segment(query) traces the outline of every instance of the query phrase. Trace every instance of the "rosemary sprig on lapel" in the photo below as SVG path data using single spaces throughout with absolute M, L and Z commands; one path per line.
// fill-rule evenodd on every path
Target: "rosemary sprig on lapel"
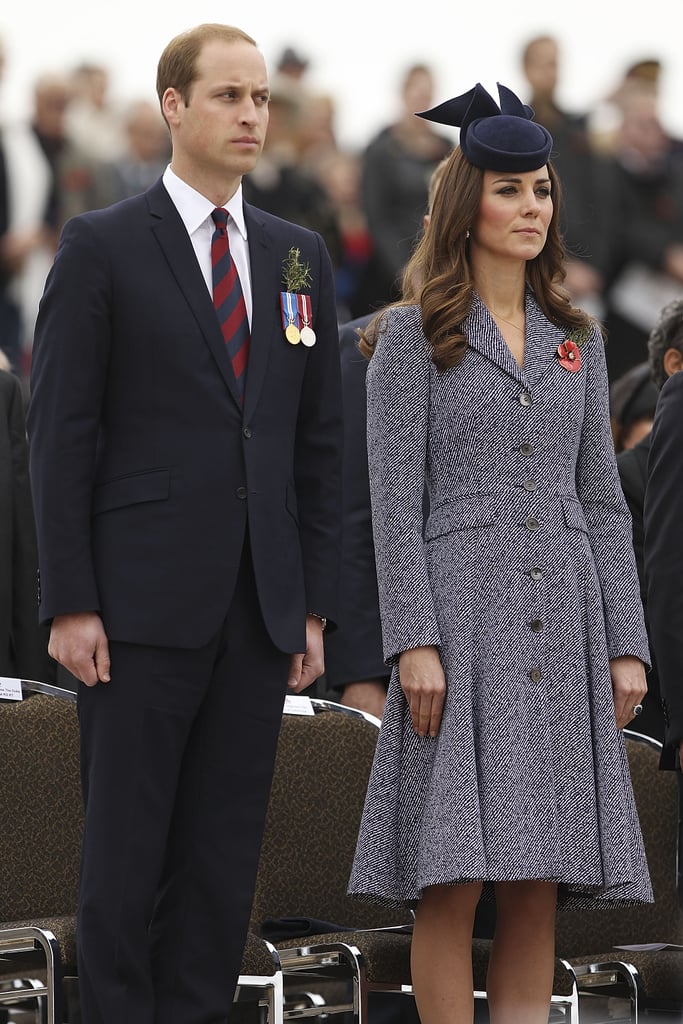
M 283 281 L 284 287 L 287 292 L 295 293 L 300 292 L 305 288 L 310 287 L 312 280 L 310 272 L 310 264 L 301 262 L 300 255 L 300 250 L 295 247 L 291 247 L 287 257 L 283 263 Z

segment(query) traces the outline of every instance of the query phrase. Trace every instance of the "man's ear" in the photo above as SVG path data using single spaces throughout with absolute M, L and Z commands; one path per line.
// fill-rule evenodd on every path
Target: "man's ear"
M 671 347 L 665 351 L 663 359 L 663 367 L 667 377 L 683 369 L 683 354 L 677 348 Z
M 169 86 L 165 91 L 162 97 L 161 106 L 163 115 L 169 125 L 177 123 L 179 108 L 184 105 L 180 93 L 175 89 Z

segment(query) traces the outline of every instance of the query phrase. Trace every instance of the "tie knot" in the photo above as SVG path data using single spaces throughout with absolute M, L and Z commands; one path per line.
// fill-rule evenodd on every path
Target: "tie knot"
M 211 216 L 217 228 L 219 229 L 227 230 L 228 212 L 222 208 L 217 208 L 212 211 Z

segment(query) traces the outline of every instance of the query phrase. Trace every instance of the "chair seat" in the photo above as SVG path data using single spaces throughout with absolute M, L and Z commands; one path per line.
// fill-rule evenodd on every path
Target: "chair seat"
M 283 940 L 275 943 L 277 950 L 303 947 L 328 946 L 340 943 L 357 948 L 362 955 L 365 964 L 367 980 L 371 984 L 375 983 L 399 986 L 411 984 L 410 961 L 411 935 L 407 933 L 396 933 L 378 929 L 327 933 Z
M 39 918 L 10 922 L 3 922 L 0 926 L 0 931 L 18 928 L 33 927 L 50 932 L 55 936 L 60 952 L 63 973 L 67 974 L 76 967 L 76 916 L 62 916 L 60 917 Z M 4 961 L 0 958 L 0 979 L 4 976 L 16 977 L 18 971 L 23 971 L 25 966 L 29 970 L 35 966 L 38 957 L 43 964 L 45 959 L 42 954 L 23 953 L 14 955 Z M 44 970 L 33 972 L 31 976 L 41 978 L 46 974 Z
M 652 1003 L 663 1008 L 683 1008 L 683 950 L 622 950 L 614 948 L 608 951 L 588 956 L 571 958 L 572 965 L 578 968 L 588 964 L 623 962 L 631 965 L 638 971 L 640 983 L 640 998 L 646 1003 Z
M 246 976 L 258 976 L 263 977 L 276 975 L 279 968 L 267 944 L 258 936 L 249 931 L 245 947 L 240 974 Z

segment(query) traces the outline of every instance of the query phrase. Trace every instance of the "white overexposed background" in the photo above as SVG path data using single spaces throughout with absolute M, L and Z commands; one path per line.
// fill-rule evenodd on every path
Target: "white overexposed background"
M 495 95 L 498 80 L 524 95 L 525 86 L 520 67 L 520 49 L 533 34 L 553 34 L 563 47 L 559 98 L 568 110 L 591 110 L 616 85 L 625 67 L 637 60 L 654 56 L 663 62 L 661 110 L 666 127 L 683 137 L 683 0 L 647 0 L 633 8 L 613 0 L 570 0 L 566 2 L 513 2 L 509 0 L 427 0 L 383 2 L 379 0 L 343 0 L 335 4 L 305 0 L 283 3 L 268 0 L 240 5 L 210 0 L 108 0 L 1 0 L 0 31 L 8 57 L 0 90 L 0 110 L 5 120 L 24 116 L 30 108 L 31 83 L 42 72 L 68 70 L 84 60 L 104 63 L 110 71 L 112 99 L 154 98 L 155 69 L 160 52 L 173 35 L 203 21 L 235 23 L 255 37 L 273 74 L 281 50 L 289 44 L 311 60 L 307 83 L 332 95 L 336 102 L 339 143 L 358 148 L 396 113 L 399 80 L 405 68 L 416 61 L 430 64 L 437 78 L 436 102 L 465 91 L 479 80 Z

